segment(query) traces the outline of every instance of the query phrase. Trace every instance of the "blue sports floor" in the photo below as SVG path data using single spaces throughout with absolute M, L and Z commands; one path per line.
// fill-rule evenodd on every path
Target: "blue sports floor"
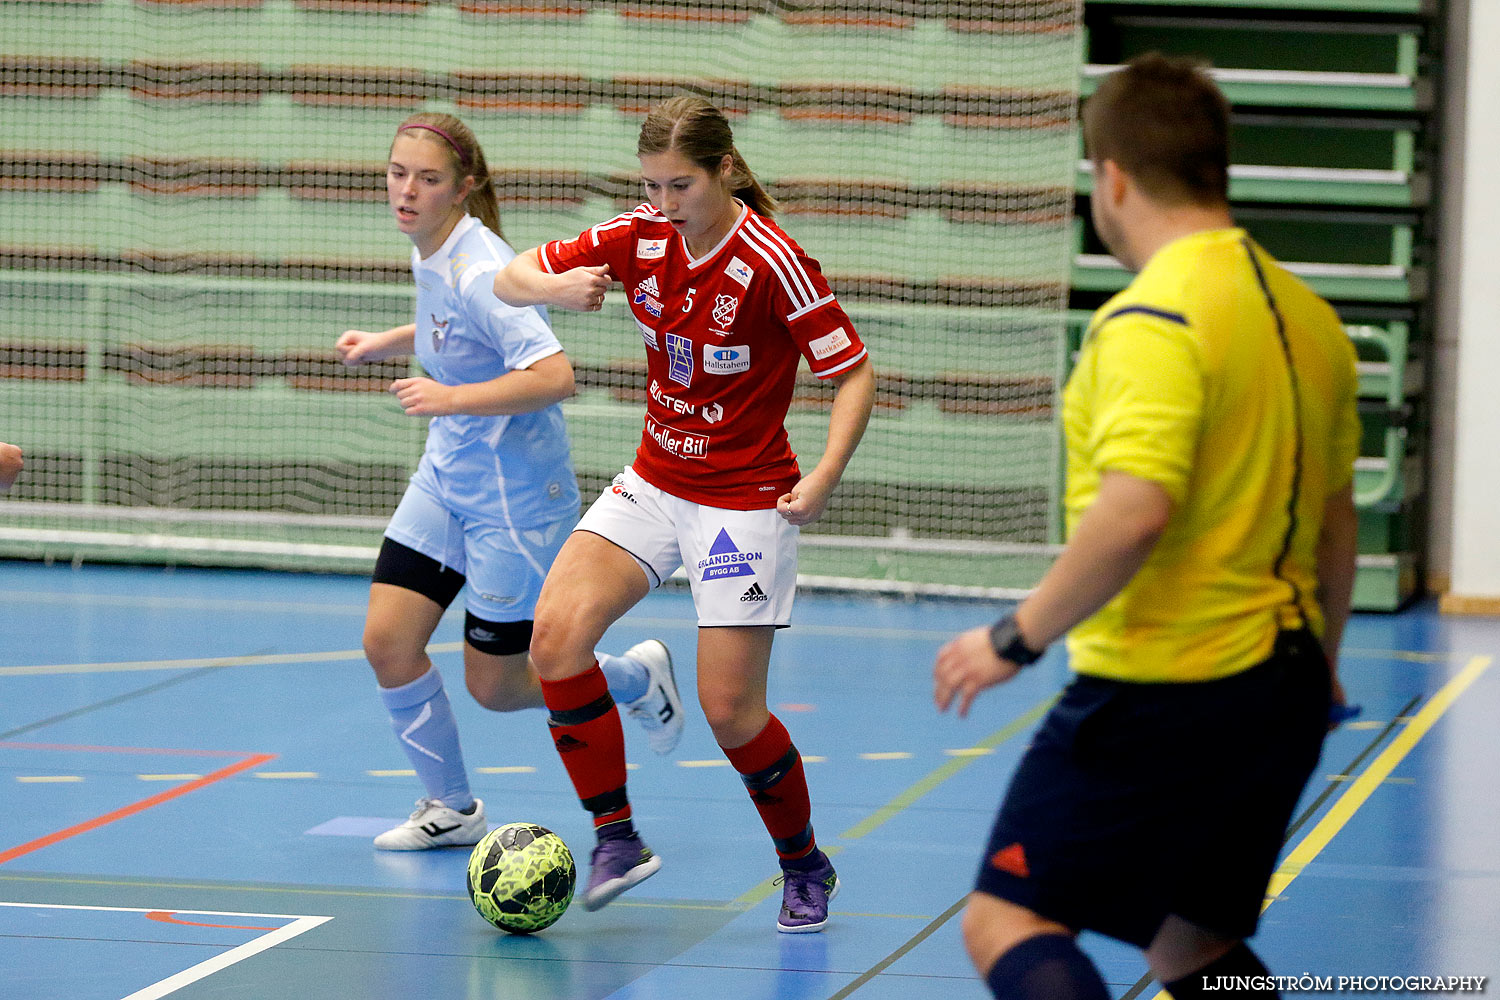
M 627 721 L 636 820 L 665 865 L 659 875 L 597 914 L 576 908 L 536 937 L 507 937 L 479 919 L 464 894 L 465 849 L 412 855 L 375 853 L 368 838 L 405 817 L 420 790 L 386 722 L 359 644 L 368 584 L 355 577 L 0 562 L 0 995 L 9 1000 L 143 1000 L 147 998 L 405 998 L 914 1000 L 987 997 L 963 955 L 957 920 L 1000 792 L 1040 713 L 1066 677 L 1058 655 L 981 699 L 967 722 L 933 711 L 929 673 L 936 648 L 956 631 L 994 618 L 994 607 L 967 602 L 903 602 L 803 594 L 773 657 L 772 701 L 806 758 L 816 826 L 844 881 L 825 934 L 777 935 L 774 855 L 750 802 L 696 714 L 676 755 L 657 759 Z M 1357 616 L 1346 641 L 1345 683 L 1365 714 L 1333 735 L 1291 835 L 1255 947 L 1275 973 L 1320 976 L 1491 976 L 1500 972 L 1500 643 L 1500 621 L 1444 619 L 1422 606 L 1396 616 Z M 457 710 L 475 787 L 494 823 L 526 819 L 555 829 L 585 858 L 592 836 L 548 739 L 541 711 L 501 717 L 478 709 L 463 691 L 456 616 L 449 614 L 434 641 Z M 653 635 L 671 645 L 690 701 L 695 627 L 685 591 L 653 594 L 607 637 L 613 651 Z M 1084 936 L 1117 998 L 1157 995 L 1132 950 Z

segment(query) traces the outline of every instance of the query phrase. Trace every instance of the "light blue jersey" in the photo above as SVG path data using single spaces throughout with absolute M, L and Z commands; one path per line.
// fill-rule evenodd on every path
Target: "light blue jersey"
M 504 416 L 447 415 L 431 418 L 425 451 L 411 482 L 432 494 L 457 515 L 510 527 L 535 527 L 578 516 L 580 502 L 563 415 L 559 403 L 528 413 Z M 428 376 L 446 386 L 482 382 L 531 365 L 562 350 L 541 308 L 507 306 L 491 290 L 496 273 L 516 255 L 512 248 L 473 217 L 465 215 L 439 250 L 424 261 L 413 250 L 412 265 L 417 287 L 415 354 Z

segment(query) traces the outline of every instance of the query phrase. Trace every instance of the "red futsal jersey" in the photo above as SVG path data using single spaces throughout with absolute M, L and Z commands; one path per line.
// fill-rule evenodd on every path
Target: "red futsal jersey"
M 547 243 L 539 252 L 543 267 L 556 274 L 581 266 L 608 265 L 613 278 L 622 282 L 646 347 L 648 402 L 643 436 L 633 466 L 646 481 L 677 497 L 713 507 L 744 510 L 770 508 L 801 476 L 784 427 L 800 359 L 805 356 L 814 374 L 823 379 L 848 371 L 866 357 L 865 348 L 814 260 L 772 221 L 743 208 L 730 233 L 704 257 L 692 259 L 684 240 L 654 206 L 646 204 L 566 240 Z

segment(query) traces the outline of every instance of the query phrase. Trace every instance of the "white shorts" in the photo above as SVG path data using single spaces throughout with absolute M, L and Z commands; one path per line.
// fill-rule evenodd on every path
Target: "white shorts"
M 571 517 L 549 525 L 521 528 L 461 517 L 415 482 L 408 487 L 385 532 L 386 536 L 466 576 L 466 609 L 477 617 L 493 622 L 532 621 L 543 580 L 575 523 Z
M 602 536 L 631 554 L 642 567 L 654 588 L 682 566 L 687 572 L 700 627 L 755 625 L 789 626 L 795 593 L 799 528 L 786 522 L 774 508 L 744 511 L 710 507 L 676 497 L 647 483 L 627 467 L 592 505 L 575 527 Z

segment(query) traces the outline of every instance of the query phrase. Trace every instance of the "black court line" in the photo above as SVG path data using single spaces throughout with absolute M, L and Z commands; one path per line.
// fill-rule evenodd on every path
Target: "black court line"
M 966 894 L 901 946 L 883 959 L 841 990 L 831 996 L 828 1000 L 843 1000 L 898 960 L 932 934 L 961 910 L 967 901 Z
M 827 999 L 844 1000 L 881 973 L 931 935 L 963 908 L 969 898 L 967 893 L 945 911 L 898 948 L 845 987 Z M 1405 718 L 1420 699 L 1421 695 L 1413 697 L 1345 767 L 1341 773 L 1348 774 L 1355 772 L 1366 758 L 1387 739 L 1397 726 L 1398 720 Z M 1291 824 L 1283 840 L 1283 848 L 1295 835 L 1320 809 L 1342 783 L 1329 782 L 1325 788 Z M 1119 1000 L 1135 1000 L 1155 979 L 1148 973 L 1138 980 Z
M 45 727 L 102 709 L 112 707 L 165 689 L 203 674 L 215 671 L 218 667 L 202 667 L 152 684 L 145 687 L 62 713 L 0 734 L 0 741 L 9 740 Z M 267 655 L 263 652 L 249 655 Z

